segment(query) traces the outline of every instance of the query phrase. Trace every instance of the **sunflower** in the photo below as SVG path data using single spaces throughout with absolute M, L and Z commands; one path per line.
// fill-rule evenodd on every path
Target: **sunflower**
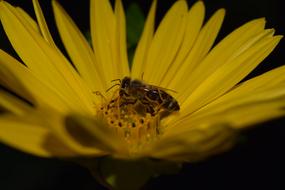
M 0 49 L 0 84 L 16 95 L 0 90 L 0 107 L 4 112 L 0 118 L 0 141 L 23 151 L 42 157 L 81 158 L 109 157 L 122 160 L 136 160 L 150 158 L 175 162 L 193 162 L 226 150 L 234 144 L 237 132 L 255 124 L 284 115 L 285 95 L 285 67 L 283 66 L 246 81 L 241 81 L 270 54 L 283 36 L 274 36 L 274 29 L 265 29 L 265 18 L 252 20 L 236 29 L 212 48 L 225 16 L 225 9 L 217 10 L 204 24 L 205 10 L 204 3 L 200 0 L 189 9 L 185 0 L 178 1 L 172 6 L 155 31 L 155 18 L 156 0 L 152 4 L 141 37 L 137 46 L 131 67 L 129 67 L 127 52 L 124 9 L 120 0 L 116 0 L 113 9 L 108 0 L 90 0 L 90 19 L 91 47 L 76 25 L 56 0 L 52 2 L 56 24 L 69 58 L 65 57 L 52 38 L 37 0 L 33 0 L 36 21 L 20 8 L 15 7 L 4 1 L 0 1 L 0 17 L 4 29 L 21 62 Z M 124 79 L 128 79 L 129 89 L 124 88 Z M 135 82 L 140 85 L 140 89 L 132 88 Z M 175 111 L 169 108 L 177 102 Z M 154 101 L 149 95 L 155 95 Z

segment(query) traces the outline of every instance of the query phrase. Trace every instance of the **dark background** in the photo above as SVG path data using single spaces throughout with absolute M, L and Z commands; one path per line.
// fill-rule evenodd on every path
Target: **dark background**
M 284 126 L 285 118 L 276 120 L 259 125 L 247 131 L 242 134 L 242 140 L 235 148 L 230 151 L 201 162 L 193 164 L 185 164 L 181 172 L 176 175 L 167 175 L 151 180 L 145 189 L 255 189 L 263 188 L 270 189 L 285 189 L 285 168 L 283 152 L 284 152 L 285 132 Z M 77 189 L 83 190 L 96 189 L 105 189 L 95 182 L 86 169 L 72 163 L 55 159 L 44 159 L 25 154 L 0 143 L 0 190 L 12 190 L 17 189 L 26 190 Z M 262 17 L 266 17 L 267 21 L 267 28 L 274 27 L 278 34 L 285 34 L 285 28 L 284 15 L 285 8 L 282 4 L 282 0 L 205 0 L 207 11 L 207 19 L 216 9 L 223 7 L 228 11 L 221 31 L 218 40 L 242 24 L 252 19 Z M 89 0 L 80 1 L 58 0 L 65 7 L 82 31 L 88 31 L 89 25 Z M 276 49 L 249 77 L 259 74 L 281 65 L 284 65 L 284 60 L 285 44 L 283 39 Z M 60 41 L 55 27 L 51 11 L 50 1 L 42 1 L 43 9 L 56 41 Z M 158 5 L 157 16 L 158 21 L 175 0 L 160 0 Z M 13 5 L 20 6 L 33 15 L 31 1 L 9 0 Z M 123 1 L 126 9 L 131 2 L 138 2 L 145 15 L 152 1 L 145 0 L 134 1 Z M 13 52 L 1 28 L 0 34 L 1 48 L 13 54 Z M 192 5 L 195 2 L 191 0 L 188 5 Z

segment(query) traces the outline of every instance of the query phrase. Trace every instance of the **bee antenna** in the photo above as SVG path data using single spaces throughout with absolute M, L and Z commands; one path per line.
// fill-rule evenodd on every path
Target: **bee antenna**
M 114 84 L 114 85 L 107 89 L 106 92 L 110 91 L 110 90 L 116 86 L 120 86 L 122 84 Z
M 121 83 L 121 79 L 115 79 L 113 80 L 110 81 L 113 82 L 119 81 L 120 85 Z

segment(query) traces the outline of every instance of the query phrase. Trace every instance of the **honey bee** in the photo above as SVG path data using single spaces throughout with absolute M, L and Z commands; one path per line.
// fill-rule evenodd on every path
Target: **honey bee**
M 119 96 L 120 100 L 120 106 L 123 106 L 131 104 L 141 104 L 145 108 L 147 113 L 149 113 L 153 116 L 162 111 L 170 113 L 181 110 L 180 109 L 179 103 L 175 100 L 176 99 L 166 92 L 163 88 L 152 85 L 147 84 L 140 80 L 135 79 L 133 80 L 129 77 L 125 77 L 121 80 L 116 80 L 120 82 Z

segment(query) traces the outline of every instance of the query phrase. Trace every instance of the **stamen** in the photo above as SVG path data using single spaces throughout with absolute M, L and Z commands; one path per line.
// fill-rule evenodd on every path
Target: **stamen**
M 138 103 L 121 105 L 119 104 L 120 98 L 117 90 L 117 95 L 113 95 L 109 101 L 104 101 L 97 111 L 97 115 L 101 115 L 108 123 L 110 128 L 114 130 L 120 137 L 126 141 L 129 146 L 129 150 L 134 153 L 147 144 L 154 140 L 158 138 L 159 133 L 159 129 L 160 119 L 159 115 L 152 115 L 149 113 L 145 112 L 145 108 L 143 105 L 137 106 Z M 144 110 L 137 110 L 142 109 Z

